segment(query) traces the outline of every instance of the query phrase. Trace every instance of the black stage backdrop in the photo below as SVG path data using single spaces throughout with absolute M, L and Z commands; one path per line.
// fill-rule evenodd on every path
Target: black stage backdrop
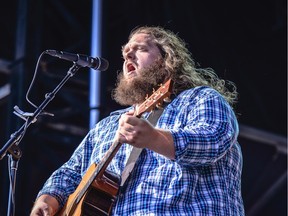
M 102 47 L 103 57 L 109 60 L 110 66 L 106 72 L 101 73 L 101 105 L 99 109 L 101 119 L 119 106 L 110 99 L 117 73 L 122 68 L 121 47 L 126 41 L 130 30 L 139 25 L 160 25 L 178 33 L 187 43 L 192 54 L 201 67 L 212 67 L 220 77 L 233 81 L 237 85 L 240 96 L 238 104 L 235 108 L 240 124 L 240 135 L 239 140 L 243 150 L 244 161 L 243 176 L 243 196 L 247 215 L 271 215 L 284 216 L 287 212 L 287 145 L 286 141 L 287 121 L 287 70 L 286 57 L 287 52 L 286 35 L 287 6 L 285 0 L 232 1 L 224 0 L 220 1 L 148 0 L 124 0 L 120 1 L 104 0 L 103 4 L 102 17 Z M 38 58 L 43 50 L 50 49 L 61 50 L 74 53 L 90 54 L 92 15 L 92 1 L 46 0 L 11 0 L 0 7 L 1 36 L 0 61 L 0 147 L 5 144 L 13 132 L 20 128 L 24 121 L 12 113 L 15 105 L 24 111 L 31 112 L 35 110 L 24 98 L 32 78 Z M 54 117 L 40 115 L 36 122 L 29 127 L 20 145 L 23 154 L 20 160 L 17 174 L 16 195 L 16 215 L 28 215 L 38 192 L 46 179 L 54 170 L 67 160 L 72 152 L 88 131 L 89 119 L 89 70 L 83 68 L 63 87 L 47 108 L 48 112 L 54 113 Z M 42 102 L 46 93 L 51 91 L 60 81 L 71 66 L 71 62 L 64 62 L 52 57 L 44 56 L 39 66 L 39 71 L 29 98 L 38 105 Z M 0 161 L 0 215 L 6 215 L 9 184 L 8 177 L 7 156 Z

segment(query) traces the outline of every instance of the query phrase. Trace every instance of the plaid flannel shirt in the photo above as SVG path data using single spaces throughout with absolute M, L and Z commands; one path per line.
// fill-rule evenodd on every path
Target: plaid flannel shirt
M 112 210 L 112 215 L 154 215 L 177 215 L 222 216 L 231 215 L 235 216 L 244 215 L 244 209 L 241 192 L 242 152 L 237 140 L 239 130 L 237 120 L 231 107 L 218 92 L 208 87 L 203 86 L 190 89 L 181 93 L 168 104 L 158 120 L 156 127 L 170 131 L 173 137 L 175 148 L 175 160 L 171 160 L 148 149 L 144 149 L 138 159 L 134 169 L 125 184 L 120 190 L 115 204 Z M 68 161 L 51 175 L 38 195 L 49 194 L 55 197 L 63 207 L 69 194 L 75 190 L 87 168 L 94 162 L 99 163 L 112 143 L 118 127 L 118 121 L 121 115 L 133 107 L 116 111 L 96 124 L 82 141 Z M 127 144 L 123 144 L 107 168 L 116 174 L 121 175 L 133 146 Z M 142 116 L 146 117 L 150 114 L 146 113 Z

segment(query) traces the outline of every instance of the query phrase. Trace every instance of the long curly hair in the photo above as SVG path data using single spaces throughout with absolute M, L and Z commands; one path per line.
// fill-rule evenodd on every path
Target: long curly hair
M 198 86 L 209 86 L 218 91 L 227 101 L 231 105 L 235 104 L 238 96 L 236 86 L 233 82 L 221 79 L 217 75 L 212 68 L 196 68 L 196 64 L 192 57 L 192 55 L 188 49 L 185 42 L 177 35 L 171 31 L 158 26 L 142 26 L 138 27 L 131 31 L 129 38 L 130 39 L 136 34 L 140 33 L 144 33 L 150 35 L 155 44 L 157 45 L 164 59 L 165 68 L 168 73 L 168 77 L 171 77 L 173 84 L 173 93 L 178 94 L 184 90 Z

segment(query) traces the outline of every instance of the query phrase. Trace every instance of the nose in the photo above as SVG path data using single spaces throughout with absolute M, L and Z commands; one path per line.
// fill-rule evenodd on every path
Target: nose
M 133 50 L 134 49 L 130 49 L 126 51 L 125 54 L 125 59 L 134 59 L 135 58 L 135 54 Z

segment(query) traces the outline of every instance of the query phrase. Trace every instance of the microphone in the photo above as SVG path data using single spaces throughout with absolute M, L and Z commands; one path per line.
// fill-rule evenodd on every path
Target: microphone
M 78 65 L 82 67 L 88 67 L 97 70 L 103 71 L 107 70 L 109 66 L 109 62 L 105 59 L 100 57 L 96 57 L 94 58 L 86 55 L 80 54 L 75 54 L 61 51 L 51 50 L 46 50 L 45 53 L 50 55 L 56 57 L 66 60 L 74 62 Z

